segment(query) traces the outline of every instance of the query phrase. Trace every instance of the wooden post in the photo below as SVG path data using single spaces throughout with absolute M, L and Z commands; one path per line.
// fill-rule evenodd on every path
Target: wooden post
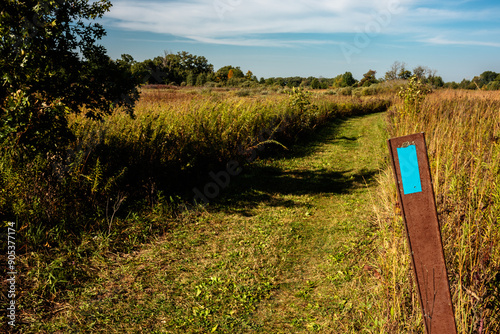
M 417 133 L 412 135 L 390 139 L 388 143 L 392 161 L 395 178 L 397 183 L 398 197 L 406 228 L 409 246 L 411 253 L 412 266 L 421 305 L 426 333 L 431 334 L 456 334 L 457 332 L 446 267 L 430 171 L 424 133 Z

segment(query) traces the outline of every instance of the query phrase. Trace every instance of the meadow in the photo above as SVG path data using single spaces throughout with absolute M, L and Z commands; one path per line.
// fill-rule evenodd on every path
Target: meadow
M 2 149 L 0 209 L 5 220 L 16 222 L 22 270 L 20 277 L 22 294 L 19 299 L 29 324 L 30 315 L 49 316 L 56 306 L 70 294 L 95 276 L 89 258 L 112 253 L 130 253 L 152 239 L 169 232 L 185 212 L 197 212 L 197 205 L 194 201 L 193 187 L 203 187 L 210 179 L 209 174 L 224 169 L 228 162 L 235 161 L 244 166 L 260 155 L 270 157 L 281 155 L 298 141 L 309 136 L 332 120 L 386 110 L 391 103 L 386 98 L 337 97 L 329 93 L 313 94 L 299 90 L 279 91 L 245 91 L 225 89 L 183 89 L 169 87 L 165 89 L 144 89 L 132 120 L 127 113 L 118 111 L 99 122 L 75 115 L 69 120 L 75 139 L 70 145 L 51 155 L 41 155 L 23 165 L 23 155 L 15 150 Z
M 16 221 L 20 246 L 20 309 L 24 332 L 221 332 L 324 332 L 419 333 L 423 331 L 420 310 L 412 281 L 403 223 L 398 211 L 394 180 L 388 164 L 387 138 L 425 131 L 458 329 L 462 333 L 492 333 L 500 331 L 499 223 L 500 209 L 500 97 L 497 92 L 439 90 L 407 101 L 397 97 L 395 87 L 357 93 L 353 96 L 343 91 L 320 91 L 202 88 L 144 87 L 133 118 L 119 111 L 99 122 L 76 116 L 69 121 L 76 140 L 57 154 L 41 157 L 22 167 L 12 165 L 16 152 L 1 150 L 0 210 L 9 220 Z M 243 169 L 207 206 L 193 201 L 195 188 L 203 190 L 214 174 L 227 169 L 231 161 Z

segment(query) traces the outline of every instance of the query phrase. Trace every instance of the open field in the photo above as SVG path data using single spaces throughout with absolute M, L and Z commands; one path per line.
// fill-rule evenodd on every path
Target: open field
M 144 90 L 133 120 L 119 112 L 99 123 L 75 116 L 71 122 L 77 141 L 55 157 L 42 157 L 18 171 L 8 163 L 16 157 L 10 152 L 2 151 L 0 206 L 2 213 L 13 213 L 19 233 L 20 326 L 25 333 L 55 332 L 260 333 L 318 332 L 323 333 L 421 333 L 423 329 L 418 301 L 412 283 L 403 224 L 396 205 L 396 195 L 385 142 L 387 138 L 425 130 L 458 327 L 461 333 L 494 333 L 500 330 L 499 224 L 500 210 L 500 99 L 498 92 L 436 91 L 416 105 L 408 106 L 393 95 L 341 96 L 326 90 L 314 93 L 253 90 L 168 88 Z M 196 188 L 211 202 L 207 205 L 195 205 Z M 220 176 L 226 171 L 230 179 Z
M 310 140 L 320 128 L 349 117 L 385 110 L 391 104 L 386 98 L 369 98 L 337 97 L 327 94 L 310 95 L 304 92 L 239 95 L 237 90 L 210 90 L 146 92 L 136 109 L 136 117 L 133 121 L 125 114 L 117 113 L 100 123 L 77 117 L 70 121 L 77 140 L 58 156 L 40 157 L 33 163 L 18 170 L 8 163 L 15 158 L 4 151 L 2 177 L 2 211 L 15 213 L 20 238 L 17 243 L 22 244 L 20 286 L 21 322 L 27 323 L 34 332 L 42 329 L 52 331 L 51 319 L 68 306 L 96 287 L 97 273 L 103 269 L 101 259 L 132 254 L 161 236 L 176 235 L 179 226 L 193 227 L 191 223 L 203 215 L 203 209 L 195 207 L 193 201 L 195 187 L 202 189 L 211 179 L 210 172 L 216 173 L 227 168 L 228 161 L 238 163 L 237 167 L 247 169 L 263 160 L 272 160 L 294 152 L 293 146 L 304 140 Z M 212 226 L 212 219 L 205 221 Z
M 276 159 L 258 160 L 243 173 L 219 200 L 205 209 L 181 214 L 169 231 L 129 253 L 116 253 L 109 249 L 90 259 L 89 267 L 95 268 L 95 276 L 77 289 L 71 289 L 45 322 L 36 319 L 38 315 L 32 315 L 34 321 L 30 330 L 36 332 L 67 332 L 76 330 L 88 332 L 225 333 L 354 332 L 376 329 L 385 319 L 372 318 L 372 309 L 377 309 L 378 274 L 371 264 L 375 231 L 371 211 L 371 188 L 383 158 L 383 113 L 370 116 L 337 121 L 322 129 L 315 141 L 296 148 L 294 155 Z M 160 213 L 154 219 L 165 219 Z

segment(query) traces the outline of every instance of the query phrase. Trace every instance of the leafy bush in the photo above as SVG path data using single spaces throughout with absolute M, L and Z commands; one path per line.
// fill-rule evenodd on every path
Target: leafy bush
M 415 114 L 420 112 L 421 103 L 422 103 L 426 96 L 428 94 L 432 92 L 431 88 L 415 76 L 410 78 L 410 79 L 407 85 L 400 88 L 398 95 L 403 101 L 403 107 L 402 112 L 408 114 Z
M 353 91 L 352 87 L 344 87 L 346 88 L 342 88 L 338 90 L 337 89 L 337 93 L 342 96 L 351 96 L 353 92 Z

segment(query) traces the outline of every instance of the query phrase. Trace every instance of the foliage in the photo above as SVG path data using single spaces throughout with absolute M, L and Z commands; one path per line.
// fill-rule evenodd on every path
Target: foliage
M 354 86 L 356 83 L 356 81 L 353 76 L 351 72 L 347 72 L 343 74 L 341 78 L 341 87 L 343 87 Z
M 398 95 L 403 101 L 403 108 L 401 112 L 405 114 L 415 114 L 419 112 L 421 104 L 425 98 L 432 90 L 425 84 L 415 76 L 412 76 L 409 81 L 407 85 L 400 88 Z
M 134 63 L 131 69 L 135 76 L 139 79 L 141 83 L 150 84 L 174 84 L 179 85 L 184 81 L 189 85 L 193 85 L 198 82 L 198 76 L 205 76 L 204 81 L 207 82 L 207 76 L 213 74 L 213 65 L 209 63 L 205 57 L 193 55 L 185 51 L 181 51 L 176 54 L 165 52 L 163 57 L 160 56 L 140 62 Z
M 288 93 L 290 97 L 289 101 L 290 105 L 292 108 L 296 108 L 298 112 L 304 112 L 308 110 L 311 106 L 311 93 L 302 89 L 298 89 L 294 88 L 290 91 L 288 91 Z
M 368 72 L 363 75 L 363 77 L 358 84 L 359 87 L 367 87 L 373 84 L 378 83 L 378 81 L 375 76 L 376 72 L 376 71 L 373 70 L 369 70 Z
M 132 113 L 134 102 L 137 98 L 137 92 L 131 74 L 123 64 L 111 61 L 103 47 L 95 43 L 106 34 L 101 25 L 92 22 L 95 18 L 100 18 L 112 5 L 106 0 L 96 2 L 82 1 L 75 2 L 63 1 L 40 1 L 36 0 L 22 1 L 7 0 L 0 16 L 0 67 L 1 75 L 0 98 L 0 123 L 2 139 L 26 148 L 30 151 L 56 149 L 65 143 L 60 140 L 68 139 L 67 118 L 69 112 L 79 113 L 84 105 L 86 115 L 93 118 L 100 118 L 109 113 L 117 106 L 124 106 L 128 112 Z

